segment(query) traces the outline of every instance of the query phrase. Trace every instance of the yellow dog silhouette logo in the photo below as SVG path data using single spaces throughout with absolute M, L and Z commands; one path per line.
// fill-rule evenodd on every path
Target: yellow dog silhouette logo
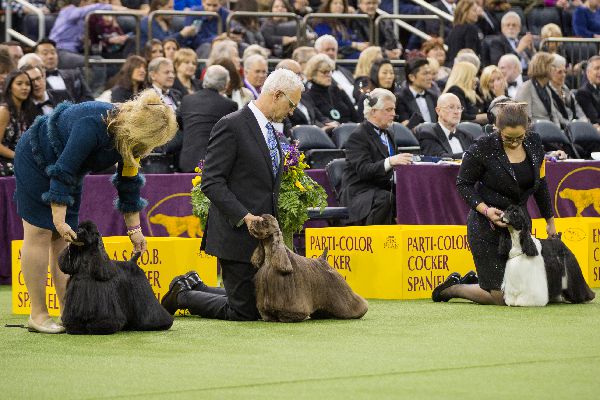
M 576 208 L 576 216 L 581 217 L 584 210 L 592 204 L 596 212 L 596 213 L 600 215 L 600 188 L 580 190 L 566 188 L 559 192 L 560 198 L 569 200 L 573 203 Z
M 157 214 L 149 218 L 151 223 L 161 225 L 166 229 L 169 236 L 172 237 L 177 237 L 187 232 L 187 233 L 190 238 L 201 237 L 204 235 L 200 225 L 200 219 L 192 215 L 186 216 L 171 216 L 163 214 Z

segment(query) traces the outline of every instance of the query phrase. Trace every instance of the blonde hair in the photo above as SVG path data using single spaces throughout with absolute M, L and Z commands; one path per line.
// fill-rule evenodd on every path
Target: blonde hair
M 451 86 L 456 86 L 463 90 L 467 99 L 473 103 L 477 102 L 477 96 L 473 86 L 473 80 L 475 79 L 477 71 L 476 67 L 471 63 L 462 61 L 453 66 L 443 93 L 446 93 Z
M 475 0 L 460 0 L 456 6 L 454 13 L 454 18 L 453 25 L 456 26 L 463 25 L 467 23 L 467 17 L 469 12 L 471 8 L 476 6 Z
M 316 75 L 317 72 L 324 64 L 332 70 L 336 69 L 334 61 L 330 59 L 327 55 L 323 54 L 317 54 L 310 59 L 306 64 L 304 74 L 308 80 L 312 80 Z
M 494 98 L 495 97 L 491 92 L 489 86 L 495 74 L 499 75 L 503 77 L 501 70 L 497 66 L 493 65 L 489 65 L 483 69 L 480 78 L 480 88 L 484 99 Z
M 120 105 L 106 118 L 107 130 L 113 135 L 116 148 L 126 164 L 140 166 L 136 159 L 147 154 L 153 149 L 169 142 L 176 134 L 178 127 L 173 109 L 162 102 L 160 96 L 152 89 L 146 89 L 135 98 Z
M 173 63 L 175 71 L 177 71 L 177 68 L 185 61 L 191 59 L 196 65 L 197 63 L 197 57 L 196 52 L 191 49 L 187 48 L 183 48 L 176 51 L 174 57 Z
M 540 38 L 543 39 L 551 37 L 563 37 L 562 32 L 560 28 L 557 24 L 553 23 L 548 23 L 542 27 L 540 35 Z
M 370 46 L 362 51 L 359 57 L 355 68 L 354 77 L 357 78 L 363 76 L 369 76 L 371 67 L 374 61 L 378 58 L 383 57 L 383 53 L 381 47 L 377 46 Z
M 551 67 L 553 62 L 553 55 L 549 53 L 545 52 L 537 52 L 532 58 L 529 64 L 527 74 L 531 79 L 549 78 L 550 74 Z

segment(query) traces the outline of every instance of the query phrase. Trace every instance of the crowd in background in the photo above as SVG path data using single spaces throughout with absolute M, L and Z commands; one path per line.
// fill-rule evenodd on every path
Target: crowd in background
M 521 9 L 503 0 L 438 0 L 430 3 L 454 17 L 453 23 L 424 20 L 412 24 L 432 37 L 429 41 L 395 28 L 392 20 L 383 20 L 378 26 L 379 45 L 370 42 L 369 21 L 378 17 L 378 9 L 392 13 L 392 0 L 363 0 L 247 0 L 232 2 L 216 0 L 82 0 L 69 2 L 32 1 L 42 12 L 56 17 L 48 36 L 30 50 L 13 41 L 0 45 L 0 81 L 3 103 L 0 107 L 0 175 L 10 175 L 16 142 L 37 115 L 48 114 L 62 101 L 81 102 L 96 99 L 115 103 L 129 100 L 145 88 L 153 87 L 177 113 L 180 131 L 173 141 L 155 152 L 170 155 L 174 171 L 191 172 L 203 156 L 210 131 L 219 118 L 256 99 L 270 70 L 288 68 L 302 77 L 306 89 L 288 120 L 275 128 L 287 136 L 294 125 L 317 125 L 329 134 L 342 123 L 363 121 L 364 98 L 375 88 L 386 88 L 396 95 L 396 121 L 412 129 L 425 122 L 438 123 L 438 98 L 446 92 L 458 97 L 460 120 L 485 125 L 493 122 L 488 111 L 495 98 L 504 97 L 528 103 L 530 120 L 547 120 L 564 130 L 572 120 L 589 121 L 600 133 L 600 57 L 594 44 L 592 54 L 566 50 L 565 44 L 542 40 L 559 37 L 600 38 L 599 0 L 545 1 L 544 7 L 559 19 L 542 25 L 539 34 L 533 34 Z M 93 10 L 121 10 L 140 14 L 141 55 L 136 55 L 134 18 L 90 15 L 91 54 L 98 58 L 126 58 L 125 63 L 91 68 L 89 83 L 83 72 L 84 18 Z M 237 17 L 226 32 L 225 20 L 231 11 L 266 11 L 304 16 L 312 12 L 368 15 L 366 19 L 311 18 L 307 33 L 297 35 L 297 19 L 286 16 L 265 18 Z M 214 17 L 160 15 L 152 19 L 150 39 L 147 13 L 158 10 L 207 11 L 219 14 L 222 24 Z M 17 7 L 13 9 L 15 23 L 25 33 L 36 34 L 37 22 L 28 9 Z M 399 0 L 401 14 L 431 14 L 413 2 Z M 593 143 L 580 151 L 584 156 L 598 150 Z M 206 101 L 218 95 L 230 101 Z

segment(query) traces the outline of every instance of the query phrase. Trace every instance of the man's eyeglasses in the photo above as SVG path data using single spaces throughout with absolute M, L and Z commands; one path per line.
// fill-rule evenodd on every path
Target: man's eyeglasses
M 443 106 L 445 107 L 440 107 L 442 108 L 453 112 L 454 111 L 462 112 L 465 109 L 461 106 Z
M 518 144 L 522 143 L 525 139 L 525 135 L 524 135 L 517 137 L 509 137 L 502 135 L 501 134 L 501 138 L 503 142 L 503 143 L 510 144 L 515 143 L 513 144 Z
M 282 91 L 281 93 L 285 96 L 288 101 L 290 109 L 291 112 L 297 108 L 297 104 L 292 101 L 285 92 Z

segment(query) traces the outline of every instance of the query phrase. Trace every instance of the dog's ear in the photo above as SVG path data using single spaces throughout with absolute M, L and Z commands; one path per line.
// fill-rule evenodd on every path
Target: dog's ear
M 256 269 L 260 269 L 262 266 L 264 262 L 265 256 L 265 252 L 264 245 L 262 241 L 259 241 L 258 244 L 251 257 L 251 262 L 254 266 Z
M 273 266 L 283 274 L 288 274 L 294 271 L 290 260 L 288 255 L 288 251 L 282 241 L 281 245 L 276 248 L 272 249 L 271 257 L 271 261 L 273 264 Z
M 499 239 L 498 254 L 504 258 L 508 258 L 508 255 L 512 246 L 512 242 L 508 229 L 502 229 L 500 235 Z
M 539 253 L 528 229 L 526 227 L 520 231 L 519 236 L 520 243 L 524 254 L 528 256 L 537 256 Z

